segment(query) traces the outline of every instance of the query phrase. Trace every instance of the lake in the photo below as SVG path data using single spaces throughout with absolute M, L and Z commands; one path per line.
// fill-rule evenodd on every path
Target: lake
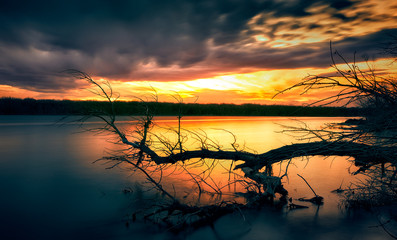
M 213 227 L 205 227 L 193 232 L 176 236 L 149 223 L 138 221 L 126 228 L 125 215 L 140 208 L 140 203 L 147 200 L 146 191 L 136 182 L 142 180 L 122 168 L 106 169 L 107 165 L 94 161 L 107 154 L 108 150 L 117 148 L 109 141 L 109 136 L 99 135 L 82 131 L 79 125 L 74 123 L 54 124 L 61 116 L 0 116 L 0 185 L 1 239 L 198 239 L 388 239 L 389 237 L 381 228 L 375 215 L 365 211 L 346 211 L 340 204 L 342 198 L 337 194 L 330 192 L 340 187 L 346 187 L 357 178 L 348 173 L 356 169 L 346 158 L 338 157 L 301 159 L 295 159 L 289 167 L 288 178 L 283 184 L 293 199 L 304 197 L 313 197 L 313 193 L 297 174 L 303 175 L 319 195 L 324 197 L 324 204 L 318 207 L 310 203 L 300 203 L 310 208 L 304 209 L 277 211 L 270 209 L 228 215 L 218 220 Z M 222 145 L 226 146 L 234 139 L 227 130 L 233 132 L 241 145 L 258 152 L 262 152 L 295 142 L 295 138 L 282 133 L 283 125 L 299 125 L 304 123 L 313 128 L 317 128 L 327 123 L 342 122 L 346 118 L 312 117 L 289 118 L 285 117 L 183 117 L 182 127 L 189 130 L 201 129 Z M 177 121 L 176 117 L 157 117 L 155 120 L 159 126 L 176 126 Z M 120 124 L 127 129 L 128 118 L 122 116 Z M 92 121 L 83 126 L 87 128 L 94 127 L 100 123 Z M 135 191 L 125 194 L 122 190 L 131 188 Z M 217 178 L 223 178 L 220 172 Z

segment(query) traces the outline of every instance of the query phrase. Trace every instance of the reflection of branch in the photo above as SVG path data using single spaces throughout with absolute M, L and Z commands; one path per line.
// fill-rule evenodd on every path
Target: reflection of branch
M 137 164 L 136 164 L 131 161 L 130 161 L 124 157 L 105 157 L 104 159 L 116 161 L 126 162 L 142 172 L 151 183 L 155 185 L 154 186 L 168 197 L 175 202 L 178 202 L 177 199 L 165 190 L 160 183 L 153 179 L 148 172 Z
M 297 175 L 302 178 L 312 191 L 314 194 L 316 198 L 318 196 L 311 186 L 310 185 L 306 180 L 305 178 L 298 174 Z
M 385 225 L 391 222 L 392 220 L 390 219 L 384 223 L 382 223 L 382 222 L 379 217 L 380 216 L 377 216 L 377 220 L 379 223 L 379 224 L 386 233 L 391 237 L 395 239 L 397 239 L 397 235 L 395 235 L 388 230 Z

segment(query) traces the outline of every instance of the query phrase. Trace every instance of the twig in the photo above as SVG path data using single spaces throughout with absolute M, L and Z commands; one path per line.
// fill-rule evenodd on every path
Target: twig
M 315 197 L 319 197 L 318 196 L 311 186 L 310 185 L 305 179 L 305 178 L 298 174 L 297 175 L 302 178 L 312 191 L 314 193 Z

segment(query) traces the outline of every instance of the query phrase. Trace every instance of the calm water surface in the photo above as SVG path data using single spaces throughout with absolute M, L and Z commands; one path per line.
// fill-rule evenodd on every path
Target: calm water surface
M 344 187 L 356 179 L 348 173 L 356 169 L 344 157 L 328 158 L 314 157 L 310 159 L 295 159 L 289 168 L 288 177 L 284 183 L 292 198 L 313 197 L 311 191 L 296 174 L 304 176 L 318 194 L 324 197 L 324 205 L 317 207 L 308 203 L 299 203 L 310 207 L 307 209 L 278 212 L 266 209 L 260 212 L 246 212 L 243 217 L 237 213 L 222 218 L 216 222 L 214 228 L 207 227 L 183 236 L 175 236 L 162 230 L 158 231 L 155 226 L 138 222 L 126 227 L 123 220 L 126 214 L 140 207 L 140 203 L 145 201 L 145 193 L 136 188 L 136 179 L 127 171 L 116 168 L 107 170 L 105 165 L 93 162 L 106 154 L 107 150 L 116 148 L 107 141 L 109 137 L 82 131 L 77 124 L 53 124 L 61 117 L 57 116 L 0 116 L 0 210 L 1 214 L 0 239 L 189 239 L 388 239 L 388 235 L 378 226 L 377 219 L 369 213 L 361 211 L 345 213 L 339 206 L 341 198 L 330 191 L 338 188 L 342 182 Z M 185 117 L 182 124 L 185 129 L 193 130 L 202 129 L 226 148 L 233 139 L 232 135 L 222 129 L 233 131 L 240 144 L 258 152 L 262 152 L 294 142 L 297 140 L 279 132 L 283 129 L 281 125 L 298 125 L 304 122 L 314 129 L 326 123 L 345 121 L 345 118 L 302 118 L 268 117 Z M 157 123 L 161 126 L 176 126 L 176 117 L 157 117 Z M 122 190 L 129 187 L 136 189 L 133 194 L 123 194 Z M 97 126 L 98 122 L 91 122 L 86 127 Z M 221 179 L 224 175 L 220 172 L 217 177 Z M 128 126 L 123 122 L 124 126 L 127 130 Z M 280 169 L 285 169 L 283 164 Z

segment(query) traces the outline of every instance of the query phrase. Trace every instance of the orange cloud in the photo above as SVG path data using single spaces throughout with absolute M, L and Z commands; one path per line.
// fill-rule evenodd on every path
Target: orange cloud
M 369 0 L 365 1 L 357 2 L 353 8 L 349 8 L 338 10 L 329 7 L 328 2 L 320 2 L 311 6 L 305 11 L 311 14 L 300 16 L 285 16 L 283 17 L 275 16 L 276 12 L 264 12 L 260 13 L 251 19 L 248 24 L 249 29 L 244 31 L 257 33 L 253 35 L 248 35 L 252 40 L 254 45 L 264 45 L 273 48 L 281 48 L 290 47 L 306 43 L 314 43 L 332 40 L 337 41 L 351 37 L 357 37 L 371 34 L 386 29 L 397 28 L 397 4 L 393 1 L 385 1 Z
M 168 102 L 175 102 L 175 96 L 178 95 L 187 103 L 197 102 L 198 103 L 227 103 L 242 104 L 246 103 L 267 104 L 288 104 L 299 105 L 312 103 L 330 95 L 337 93 L 339 89 L 314 90 L 305 95 L 301 95 L 303 89 L 297 89 L 283 93 L 274 98 L 274 95 L 280 91 L 297 83 L 310 74 L 312 75 L 335 74 L 335 69 L 330 67 L 323 69 L 307 68 L 284 70 L 278 70 L 258 71 L 247 73 L 241 73 L 182 81 L 126 81 L 110 80 L 113 90 L 120 95 L 120 100 L 142 100 L 153 101 L 153 95 L 157 94 L 159 101 Z M 28 97 L 43 99 L 75 99 L 86 100 L 91 99 L 104 100 L 86 90 L 87 85 L 86 82 L 80 82 L 80 88 L 66 91 L 62 94 L 58 93 L 43 93 L 21 89 L 4 85 L 0 85 L 0 96 L 6 96 L 22 98 Z M 387 69 L 390 69 L 394 63 L 389 59 L 383 59 L 371 63 L 371 67 L 377 69 L 383 69 L 380 73 L 385 74 Z M 356 64 L 362 69 L 366 69 L 368 67 L 366 62 L 361 62 Z M 396 72 L 387 72 L 389 74 L 396 74 Z M 344 68 L 343 64 L 337 67 Z M 92 77 L 97 80 L 102 81 L 96 77 Z

